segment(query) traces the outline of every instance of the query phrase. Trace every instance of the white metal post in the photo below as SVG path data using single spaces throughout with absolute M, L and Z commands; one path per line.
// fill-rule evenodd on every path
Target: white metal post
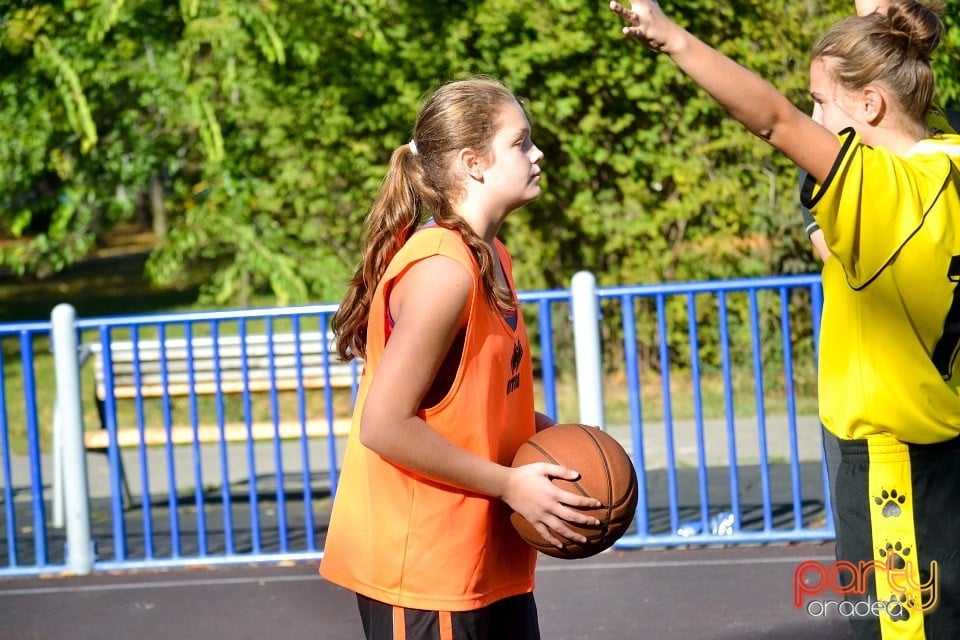
M 572 312 L 580 421 L 583 424 L 605 428 L 600 329 L 600 310 L 595 276 L 586 270 L 575 273 L 571 280 Z
M 52 510 L 52 527 L 59 528 L 64 528 L 64 489 L 62 446 L 62 426 L 58 403 L 55 402 L 53 410 L 52 439 L 52 459 L 53 481 Z
M 83 422 L 79 373 L 80 368 L 75 323 L 75 310 L 70 304 L 59 304 L 53 310 L 51 315 L 53 344 L 56 379 L 56 402 L 60 428 L 62 473 L 66 522 L 66 565 L 69 572 L 79 575 L 90 574 L 93 564 L 87 473 L 83 433 L 84 427 Z

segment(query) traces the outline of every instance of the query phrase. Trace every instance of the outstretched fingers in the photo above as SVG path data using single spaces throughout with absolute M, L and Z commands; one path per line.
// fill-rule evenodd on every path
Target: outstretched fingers
M 668 39 L 671 34 L 671 28 L 676 26 L 663 14 L 656 0 L 639 0 L 630 3 L 629 9 L 614 0 L 609 3 L 610 9 L 628 24 L 622 28 L 622 33 L 626 36 L 639 41 L 649 48 L 655 51 L 668 52 Z

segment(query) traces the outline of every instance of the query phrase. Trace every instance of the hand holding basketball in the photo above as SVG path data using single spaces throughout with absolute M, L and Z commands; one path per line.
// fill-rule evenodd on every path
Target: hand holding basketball
M 599 499 L 599 507 L 566 498 L 565 503 L 578 509 L 569 509 L 557 515 L 568 521 L 559 529 L 553 521 L 547 521 L 551 528 L 565 537 L 562 546 L 556 546 L 556 538 L 547 532 L 543 522 L 532 523 L 526 515 L 516 512 L 511 515 L 511 523 L 524 540 L 545 554 L 568 559 L 588 557 L 607 549 L 622 536 L 633 520 L 638 502 L 638 483 L 633 463 L 623 447 L 611 436 L 598 428 L 577 424 L 558 424 L 537 433 L 521 446 L 513 459 L 513 467 L 520 468 L 540 461 L 579 471 L 579 477 L 558 476 L 551 482 L 566 494 Z
M 583 527 L 599 527 L 599 521 L 589 510 L 601 507 L 599 501 L 590 496 L 572 492 L 555 484 L 554 479 L 574 483 L 580 475 L 571 468 L 544 461 L 531 461 L 531 464 L 515 465 L 504 499 L 513 511 L 512 516 L 522 518 L 546 545 L 562 546 L 570 541 L 585 542 L 586 538 L 570 525 L 574 523 Z

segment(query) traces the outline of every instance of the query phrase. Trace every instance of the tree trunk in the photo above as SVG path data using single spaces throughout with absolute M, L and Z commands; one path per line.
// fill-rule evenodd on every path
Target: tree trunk
M 162 181 L 159 175 L 153 174 L 150 181 L 150 206 L 153 231 L 158 241 L 166 236 L 168 229 L 164 197 L 164 191 Z

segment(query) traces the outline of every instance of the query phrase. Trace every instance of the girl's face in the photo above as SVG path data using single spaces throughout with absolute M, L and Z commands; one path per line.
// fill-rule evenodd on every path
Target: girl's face
M 812 118 L 817 122 L 834 133 L 838 133 L 847 127 L 852 127 L 862 135 L 864 129 L 863 124 L 857 116 L 860 110 L 855 94 L 840 86 L 830 75 L 828 63 L 825 59 L 819 58 L 812 61 L 810 72 L 810 94 L 814 103 Z
M 531 139 L 531 128 L 526 116 L 518 104 L 514 103 L 503 106 L 500 111 L 498 128 L 491 142 L 489 156 L 490 162 L 483 171 L 484 182 L 496 199 L 509 211 L 519 207 L 539 197 L 541 191 L 540 182 L 542 173 L 538 163 L 544 155 Z

